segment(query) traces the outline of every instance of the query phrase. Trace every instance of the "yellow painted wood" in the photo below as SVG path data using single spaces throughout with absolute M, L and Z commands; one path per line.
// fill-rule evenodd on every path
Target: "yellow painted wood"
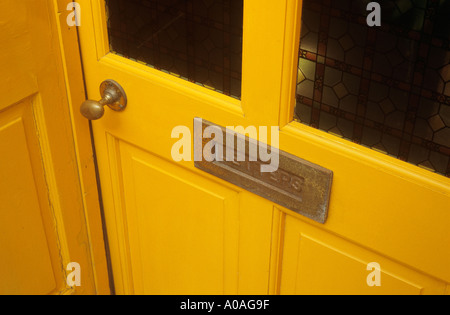
M 270 274 L 268 290 L 270 295 L 278 295 L 280 290 L 280 286 L 282 265 L 283 246 L 284 236 L 284 226 L 286 218 L 286 214 L 279 210 L 278 208 L 274 207 L 273 211 L 272 230 L 271 254 L 270 263 Z
M 382 294 L 387 295 L 402 294 L 444 294 L 446 285 L 444 281 L 435 279 L 431 276 L 426 276 L 376 253 L 323 231 L 291 216 L 287 216 L 285 227 L 283 275 L 281 281 L 281 294 Z M 368 263 L 377 262 L 380 266 L 380 286 L 367 286 L 367 279 L 373 269 L 367 270 Z
M 263 295 L 269 293 L 268 280 L 270 276 L 271 266 L 271 247 L 267 245 L 272 241 L 273 235 L 272 231 L 273 227 L 272 219 L 273 215 L 273 206 L 264 199 L 258 196 L 248 193 L 240 193 L 239 238 L 239 275 L 238 282 L 239 294 L 259 294 Z
M 0 294 L 48 294 L 57 288 L 45 232 L 45 228 L 42 220 L 37 188 L 34 181 L 33 166 L 30 160 L 32 157 L 28 145 L 27 137 L 24 125 L 32 123 L 29 110 L 31 106 L 30 101 L 28 100 L 14 107 L 14 113 L 8 112 L 0 116 L 0 155 L 2 159 L 0 166 L 0 173 L 2 177 L 0 184 L 0 198 L 2 202 L 0 214 L 0 252 L 2 256 L 0 263 L 0 271 L 1 279 Z M 22 112 L 28 108 L 28 113 Z
M 88 294 L 97 292 L 91 256 L 91 248 L 86 217 L 84 208 L 66 90 L 57 18 L 57 8 L 54 1 L 17 1 L 7 0 L 0 3 L 1 44 L 0 49 L 0 183 L 1 195 L 0 215 L 1 219 L 0 262 L 0 294 Z M 66 282 L 66 267 L 69 262 L 78 262 L 81 267 L 81 287 L 69 287 Z M 88 221 L 95 225 L 91 216 Z M 90 143 L 87 137 L 85 143 Z
M 102 119 L 93 123 L 93 127 L 116 290 L 119 294 L 136 293 L 253 293 L 257 294 L 340 293 L 444 293 L 446 283 L 450 282 L 450 197 L 449 180 L 437 175 L 292 121 L 295 103 L 295 85 L 300 31 L 301 1 L 290 0 L 276 1 L 245 0 L 242 101 L 238 101 L 127 59 L 108 53 L 104 0 L 79 0 L 84 10 L 82 25 L 79 30 L 88 98 L 100 99 L 98 88 L 103 79 L 114 79 L 123 86 L 130 102 L 125 112 L 117 113 L 108 110 Z M 281 131 L 280 145 L 283 150 L 332 170 L 334 174 L 328 222 L 320 225 L 196 169 L 193 162 L 175 163 L 171 157 L 171 148 L 176 141 L 170 137 L 173 128 L 182 124 L 192 129 L 194 117 L 200 117 L 223 126 L 279 126 Z M 373 259 L 381 263 L 383 284 L 380 290 L 367 287 L 365 265 Z
M 205 292 L 213 294 L 237 294 L 238 248 L 239 218 L 238 192 L 214 183 L 159 159 L 131 146 L 121 143 L 119 147 L 122 166 L 124 194 L 124 208 L 127 209 L 126 220 L 133 229 L 129 228 L 128 233 L 130 244 L 130 252 L 133 269 L 133 279 L 137 294 L 201 294 Z M 166 187 L 177 193 L 177 198 L 165 198 L 158 189 L 149 190 L 148 187 Z M 139 262 L 138 266 L 132 263 Z
M 117 155 L 111 146 L 115 146 L 116 138 L 131 143 L 146 152 L 169 161 L 172 143 L 169 136 L 173 127 L 180 125 L 192 126 L 195 114 L 223 124 L 230 122 L 237 124 L 248 124 L 243 115 L 242 103 L 238 101 L 148 68 L 140 64 L 112 55 L 107 55 L 98 60 L 96 46 L 103 44 L 95 42 L 96 38 L 84 30 L 92 29 L 99 23 L 86 17 L 93 16 L 102 19 L 103 13 L 94 11 L 104 7 L 95 2 L 91 7 L 88 2 L 80 2 L 85 11 L 80 34 L 89 98 L 98 98 L 98 86 L 104 78 L 114 78 L 123 85 L 129 97 L 129 106 L 126 111 L 127 115 L 117 115 L 107 112 L 103 120 L 94 123 L 94 132 L 96 136 L 96 148 L 100 161 L 99 166 L 104 194 L 105 212 L 111 246 L 112 260 L 117 293 L 133 293 L 136 286 L 131 278 L 131 270 L 135 272 L 134 265 L 142 263 L 126 257 L 131 248 L 135 246 L 131 238 L 127 240 L 127 232 L 131 229 L 126 220 L 129 210 L 120 195 L 126 188 L 121 187 L 121 178 L 125 177 Z M 270 243 L 271 210 L 264 217 L 253 214 L 256 219 L 253 223 L 266 227 L 257 232 L 251 226 L 245 227 L 246 236 L 255 239 L 266 240 L 258 246 L 264 249 L 265 254 L 258 253 L 257 257 L 249 257 L 249 261 L 240 261 L 242 267 L 248 270 L 248 279 L 258 278 L 258 282 L 240 282 L 239 287 L 232 291 L 237 293 L 241 286 L 246 293 L 250 289 L 256 292 L 267 292 Z M 280 73 L 269 76 L 267 86 L 272 85 L 271 81 L 280 76 L 281 67 L 278 63 L 267 68 Z M 142 97 L 142 82 L 153 82 L 143 89 L 148 93 L 148 102 L 136 101 L 136 97 Z M 154 190 L 157 195 L 164 193 L 169 198 L 169 187 L 160 185 Z M 179 113 L 170 117 L 157 108 L 171 108 L 171 112 Z M 228 287 L 238 287 L 236 284 L 228 286 L 224 281 L 222 291 L 227 293 Z M 189 165 L 190 170 L 201 178 L 205 176 Z M 227 277 L 228 281 L 238 282 L 237 271 L 232 278 Z M 260 26 L 267 15 L 267 11 L 254 27 Z M 266 263 L 256 262 L 261 255 L 265 257 Z M 265 49 L 274 43 L 264 43 L 260 48 Z M 265 275 L 255 274 L 255 270 L 261 270 Z M 284 7 L 277 8 L 283 17 Z M 269 111 L 274 104 L 267 103 Z M 188 163 L 176 165 L 184 168 Z M 271 98 L 279 98 L 277 92 Z M 261 95 L 261 101 L 269 95 Z M 148 106 L 159 102 L 160 106 Z M 259 115 L 258 110 L 254 110 L 255 115 Z M 215 178 L 210 178 L 210 182 L 215 182 Z M 258 7 L 255 1 L 251 6 Z M 167 215 L 176 215 L 168 211 Z M 106 141 L 111 136 L 113 141 Z M 257 104 L 259 100 L 251 99 Z M 98 29 L 94 32 L 104 32 Z M 267 209 L 272 209 L 268 203 Z M 252 211 L 257 212 L 256 206 Z M 252 265 L 259 267 L 252 269 Z M 281 55 L 281 51 L 275 54 Z M 250 74 L 256 76 L 261 74 Z M 115 129 L 120 125 L 120 129 Z M 194 184 L 198 181 L 194 179 Z
M 67 16 L 70 12 L 66 11 L 68 2 L 64 0 L 57 0 L 55 7 L 56 22 L 58 29 L 59 41 L 59 45 L 62 57 L 62 64 L 64 71 L 66 92 L 70 113 L 69 111 L 74 137 L 74 144 L 76 152 L 76 157 L 79 173 L 84 211 L 86 218 L 87 232 L 89 236 L 90 246 L 90 253 L 93 264 L 94 278 L 97 294 L 110 294 L 111 292 L 105 242 L 99 200 L 99 194 L 94 161 L 94 154 L 91 139 L 90 127 L 89 122 L 80 115 L 78 106 L 85 100 L 85 92 L 77 30 L 75 26 L 71 27 L 66 24 Z

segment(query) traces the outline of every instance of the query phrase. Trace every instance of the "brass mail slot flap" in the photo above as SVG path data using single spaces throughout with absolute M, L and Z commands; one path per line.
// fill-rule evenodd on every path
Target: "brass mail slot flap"
M 250 143 L 260 145 L 262 144 L 245 136 L 245 161 L 237 161 L 238 151 L 238 141 L 233 141 L 234 160 L 225 159 L 209 162 L 204 159 L 195 162 L 195 167 L 224 180 L 300 214 L 323 224 L 327 219 L 333 172 L 329 170 L 282 151 L 275 149 L 279 154 L 278 169 L 272 172 L 261 172 L 261 166 L 269 163 L 263 162 L 258 158 L 252 162 L 249 157 Z M 216 137 L 204 138 L 204 130 L 212 125 L 222 131 L 223 144 L 218 142 L 217 146 L 223 146 L 223 153 L 230 149 L 226 142 L 228 129 L 216 125 L 202 119 L 202 128 L 194 128 L 194 142 L 201 145 L 202 154 L 206 145 L 212 141 L 217 141 Z M 266 146 L 269 153 L 274 150 L 271 146 Z

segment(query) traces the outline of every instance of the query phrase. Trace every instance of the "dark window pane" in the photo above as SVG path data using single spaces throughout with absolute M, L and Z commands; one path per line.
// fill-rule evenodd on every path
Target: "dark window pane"
M 333 1 L 328 0 L 303 0 L 302 29 L 300 43 L 296 118 L 305 124 L 334 134 L 444 175 L 450 177 L 450 0 L 390 0 L 378 1 L 382 8 L 382 27 L 369 27 L 366 23 L 368 1 L 358 0 Z
M 216 0 L 212 1 L 202 0 L 106 0 L 108 15 L 108 29 L 111 51 L 127 58 L 145 63 L 157 69 L 236 98 L 241 96 L 243 0 Z

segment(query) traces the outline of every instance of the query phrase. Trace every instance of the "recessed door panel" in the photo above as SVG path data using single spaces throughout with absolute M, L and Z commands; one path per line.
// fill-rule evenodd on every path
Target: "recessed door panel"
M 287 216 L 285 224 L 285 231 L 283 253 L 283 262 L 280 291 L 281 294 L 346 294 L 393 295 L 444 294 L 446 283 L 412 270 L 407 266 L 399 264 L 374 252 L 332 235 L 311 227 L 297 219 Z
M 238 261 L 239 205 L 237 192 L 223 187 L 200 176 L 193 174 L 156 157 L 149 153 L 125 143 L 119 141 L 117 147 L 120 151 L 120 176 L 123 180 L 122 196 L 125 228 L 128 233 L 131 262 L 130 267 L 135 288 L 134 293 L 143 294 L 237 294 L 237 279 L 236 273 Z M 172 198 L 166 198 L 166 194 L 172 194 Z
M 0 264 L 0 277 L 1 281 L 0 294 L 47 294 L 56 289 L 55 277 L 49 252 L 49 246 L 42 217 L 46 215 L 46 209 L 41 209 L 39 198 L 45 198 L 41 191 L 36 185 L 42 181 L 34 176 L 41 174 L 39 170 L 33 170 L 32 160 L 36 160 L 35 152 L 29 150 L 34 147 L 33 142 L 28 139 L 25 129 L 25 123 L 29 129 L 34 130 L 30 117 L 31 107 L 31 98 L 7 109 L 0 113 L 0 154 L 1 158 L 0 171 L 2 179 L 0 183 L 0 198 L 1 202 L 0 211 L 0 250 L 2 257 Z

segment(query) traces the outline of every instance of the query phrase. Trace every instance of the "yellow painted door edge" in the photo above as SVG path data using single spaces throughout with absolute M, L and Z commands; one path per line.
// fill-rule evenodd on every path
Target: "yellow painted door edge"
M 89 236 L 90 246 L 90 254 L 92 261 L 92 266 L 95 283 L 95 293 L 103 295 L 111 294 L 111 287 L 108 272 L 108 265 L 101 213 L 96 175 L 94 156 L 90 130 L 89 122 L 80 115 L 79 108 L 80 104 L 85 100 L 85 95 L 83 72 L 79 47 L 78 36 L 76 26 L 69 26 L 67 23 L 67 17 L 71 12 L 67 10 L 68 0 L 53 0 L 54 18 L 58 32 L 59 46 L 61 52 L 62 62 L 65 80 L 65 85 L 70 112 L 71 126 L 73 132 L 76 157 L 76 162 L 79 172 L 79 178 L 83 199 L 83 204 L 86 221 L 86 229 Z

